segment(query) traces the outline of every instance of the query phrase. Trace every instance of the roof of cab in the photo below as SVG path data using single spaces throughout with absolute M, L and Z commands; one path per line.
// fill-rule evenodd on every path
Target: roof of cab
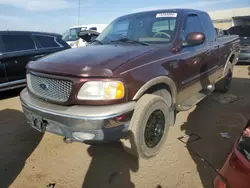
M 48 35 L 57 36 L 61 36 L 60 34 L 54 33 L 45 32 L 31 31 L 24 31 L 10 30 L 6 30 L 4 31 L 0 31 L 0 35 L 3 34 L 33 34 Z
M 170 12 L 179 13 L 184 13 L 188 12 L 195 13 L 204 13 L 209 14 L 206 12 L 201 10 L 191 9 L 183 9 L 178 8 L 174 9 L 159 9 L 155 10 L 143 11 L 130 14 L 125 15 L 123 16 L 134 15 L 138 14 L 153 13 L 161 13 L 168 12 L 172 13 Z

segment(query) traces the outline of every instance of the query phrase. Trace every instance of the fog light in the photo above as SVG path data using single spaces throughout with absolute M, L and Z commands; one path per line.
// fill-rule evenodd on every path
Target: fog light
M 85 133 L 79 132 L 75 132 L 72 134 L 74 138 L 80 141 L 88 140 L 92 140 L 95 136 L 95 134 L 91 133 Z

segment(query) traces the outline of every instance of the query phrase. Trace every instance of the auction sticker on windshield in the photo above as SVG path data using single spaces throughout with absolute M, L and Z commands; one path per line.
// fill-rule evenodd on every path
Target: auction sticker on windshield
M 177 17 L 177 13 L 158 13 L 156 16 L 156 18 L 169 17 Z

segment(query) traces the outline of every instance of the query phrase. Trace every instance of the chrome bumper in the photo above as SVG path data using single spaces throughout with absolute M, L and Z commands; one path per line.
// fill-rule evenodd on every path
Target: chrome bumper
M 124 122 L 120 122 L 116 121 L 116 117 L 120 116 L 133 111 L 136 103 L 134 101 L 122 104 L 115 105 L 99 106 L 84 106 L 80 105 L 68 106 L 63 106 L 50 103 L 41 100 L 34 97 L 25 89 L 20 93 L 20 98 L 24 113 L 29 123 L 33 127 L 41 131 L 46 131 L 63 136 L 67 137 L 73 140 L 83 142 L 87 139 L 81 139 L 74 137 L 75 133 L 81 134 L 82 133 L 94 135 L 94 137 L 87 140 L 106 141 L 119 140 L 123 134 L 128 130 L 129 121 Z M 45 126 L 36 126 L 36 122 L 33 121 L 38 121 L 40 125 L 45 122 Z

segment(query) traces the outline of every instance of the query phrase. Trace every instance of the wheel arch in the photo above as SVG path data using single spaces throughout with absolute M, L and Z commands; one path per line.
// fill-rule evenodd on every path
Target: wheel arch
M 152 79 L 145 83 L 137 92 L 133 98 L 133 100 L 138 100 L 142 95 L 146 93 L 150 93 L 151 91 L 155 91 L 155 88 L 163 89 L 164 88 L 168 90 L 170 92 L 172 99 L 173 104 L 176 104 L 177 96 L 177 89 L 175 84 L 173 80 L 170 78 L 166 76 L 159 76 L 157 77 Z
M 234 51 L 229 54 L 231 55 L 229 55 L 225 65 L 223 73 L 223 77 L 225 77 L 228 73 L 230 70 L 232 73 L 234 65 L 237 63 L 237 56 Z

